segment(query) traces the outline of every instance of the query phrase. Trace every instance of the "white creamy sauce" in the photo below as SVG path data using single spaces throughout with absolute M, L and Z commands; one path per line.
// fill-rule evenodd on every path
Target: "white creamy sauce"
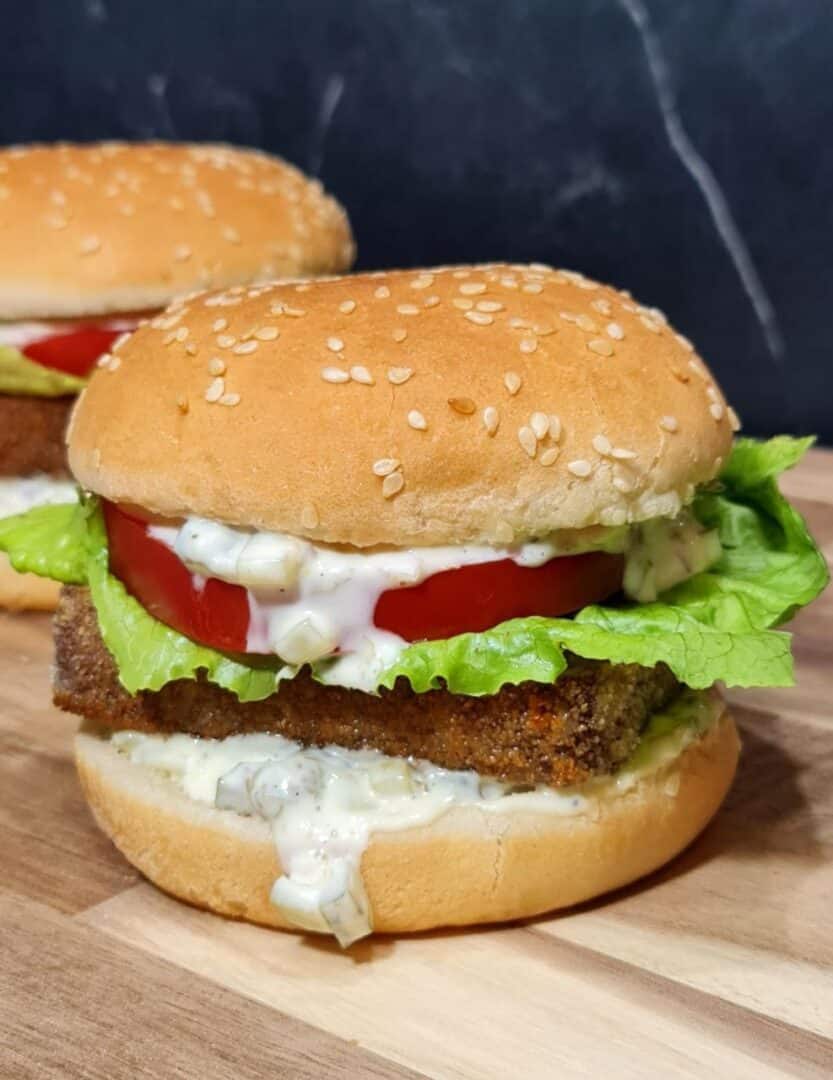
M 687 514 L 638 526 L 589 529 L 555 533 L 540 540 L 499 548 L 481 545 L 464 545 L 363 551 L 320 544 L 285 534 L 251 531 L 193 517 L 180 526 L 151 526 L 148 533 L 174 551 L 190 570 L 199 589 L 210 576 L 248 588 L 250 619 L 247 646 L 249 652 L 275 654 L 293 668 L 327 659 L 316 671 L 322 682 L 370 691 L 376 687 L 380 674 L 393 665 L 408 643 L 397 635 L 373 626 L 373 615 L 378 600 L 385 590 L 417 585 L 438 572 L 511 558 L 519 566 L 537 567 L 558 556 L 593 550 L 626 554 L 625 588 L 629 595 L 643 603 L 655 598 L 658 592 L 704 568 L 720 555 L 719 542 Z
M 77 486 L 73 481 L 56 479 L 46 474 L 37 474 L 26 477 L 0 478 L 0 519 L 25 512 L 37 506 L 69 503 L 77 501 L 78 495 Z
M 134 318 L 117 318 L 101 320 L 89 319 L 75 322 L 67 321 L 40 321 L 0 322 L 0 347 L 4 346 L 20 349 L 51 336 L 69 333 L 80 329 L 92 327 L 106 330 L 128 332 L 137 328 L 138 320 Z
M 633 757 L 619 772 L 575 787 L 555 788 L 542 786 L 525 790 L 466 771 L 447 770 L 426 761 L 388 757 L 377 751 L 306 747 L 278 735 L 250 734 L 215 740 L 180 734 L 165 736 L 123 731 L 112 734 L 110 742 L 133 762 L 164 773 L 192 799 L 221 809 L 266 820 L 271 826 L 282 873 L 272 887 L 270 899 L 289 921 L 300 928 L 334 934 L 343 947 L 372 932 L 372 918 L 361 877 L 361 859 L 373 833 L 406 829 L 428 824 L 453 807 L 475 806 L 491 814 L 527 809 L 561 815 L 593 814 L 598 801 L 626 793 L 641 779 L 675 760 L 687 745 L 702 734 L 718 717 L 722 708 L 716 693 L 686 691 L 666 710 L 653 716 Z M 670 777 L 667 797 L 677 795 Z

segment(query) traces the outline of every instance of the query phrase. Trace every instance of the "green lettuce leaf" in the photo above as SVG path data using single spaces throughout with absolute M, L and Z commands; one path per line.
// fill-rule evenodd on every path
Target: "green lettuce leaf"
M 87 554 L 89 506 L 78 503 L 38 506 L 25 513 L 0 519 L 0 550 L 6 552 L 13 567 L 19 572 L 29 572 L 68 584 L 85 584 L 87 579 Z
M 32 361 L 16 349 L 8 346 L 0 346 L 0 393 L 52 397 L 77 394 L 85 387 L 86 380 L 45 366 Z
M 763 443 L 740 439 L 718 482 L 697 495 L 693 511 L 704 524 L 719 531 L 723 553 L 716 565 L 668 591 L 652 604 L 590 605 L 571 619 L 527 618 L 508 621 L 486 632 L 411 645 L 382 677 L 379 686 L 391 688 L 401 676 L 418 692 L 445 686 L 457 694 L 478 695 L 495 693 L 501 686 L 529 681 L 554 682 L 567 666 L 566 651 L 588 658 L 651 666 L 664 661 L 686 685 L 699 689 L 720 681 L 733 686 L 787 686 L 794 680 L 789 635 L 774 629 L 821 592 L 828 580 L 827 568 L 801 517 L 778 491 L 777 476 L 799 460 L 812 441 L 782 437 Z M 244 700 L 261 700 L 274 692 L 281 680 L 295 673 L 276 658 L 233 657 L 198 644 L 154 619 L 109 572 L 106 531 L 95 499 L 78 506 L 49 506 L 0 521 L 0 549 L 8 552 L 13 566 L 70 583 L 88 583 L 106 645 L 116 660 L 122 683 L 131 692 L 159 689 L 169 681 L 196 677 L 198 673 Z
M 486 632 L 412 645 L 384 675 L 380 684 L 389 688 L 403 676 L 417 693 L 444 685 L 457 693 L 493 694 L 503 685 L 528 679 L 551 682 L 565 669 L 564 649 L 583 657 L 652 666 L 662 660 L 686 684 L 698 689 L 720 681 L 731 686 L 780 686 L 794 683 L 789 635 L 772 630 L 820 593 L 829 579 L 826 564 L 799 514 L 778 491 L 776 476 L 799 461 L 813 441 L 782 436 L 763 443 L 739 439 L 717 485 L 697 495 L 693 510 L 702 523 L 719 531 L 723 553 L 716 565 L 668 591 L 655 603 L 587 607 L 571 619 L 528 618 L 509 621 Z

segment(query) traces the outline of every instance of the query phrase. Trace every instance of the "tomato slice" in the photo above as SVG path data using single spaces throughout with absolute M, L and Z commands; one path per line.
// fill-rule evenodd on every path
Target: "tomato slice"
M 600 552 L 591 552 L 577 555 L 556 557 L 537 567 L 523 567 L 509 559 L 466 566 L 434 574 L 418 585 L 387 591 L 381 595 L 375 609 L 374 622 L 379 628 L 389 630 L 408 641 L 441 639 L 465 632 L 485 631 L 508 619 L 534 615 L 554 617 L 571 613 L 589 604 L 603 600 L 622 588 L 623 557 Z
M 86 326 L 79 329 L 66 331 L 45 337 L 23 346 L 21 350 L 25 356 L 46 367 L 79 377 L 84 377 L 91 371 L 99 357 L 108 352 L 113 343 L 125 331 L 108 329 L 92 326 Z
M 483 631 L 511 618 L 533 615 L 552 616 L 565 615 L 591 603 L 601 601 L 622 588 L 623 557 L 593 551 L 581 555 L 556 557 L 539 567 L 522 567 L 508 559 L 453 569 L 434 574 L 419 585 L 389 590 L 380 595 L 374 614 L 374 624 L 409 641 L 441 639 L 465 632 Z M 166 545 L 149 534 L 149 522 L 138 513 L 105 501 L 103 505 L 109 544 L 111 570 L 139 602 L 156 618 L 198 642 L 229 652 L 246 652 L 251 612 L 248 589 L 213 578 L 198 579 Z
M 204 585 L 167 546 L 148 534 L 148 522 L 111 503 L 103 501 L 104 514 L 109 543 L 110 568 L 135 598 L 156 618 L 196 641 L 224 651 L 246 652 L 250 613 L 247 589 L 213 578 L 205 579 Z

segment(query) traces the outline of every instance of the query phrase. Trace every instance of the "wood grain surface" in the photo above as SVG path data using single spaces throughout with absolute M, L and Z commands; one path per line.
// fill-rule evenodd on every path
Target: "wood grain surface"
M 706 833 L 673 864 L 641 884 L 569 913 L 513 926 L 365 941 L 345 955 L 328 940 L 284 934 L 219 919 L 170 899 L 142 880 L 95 830 L 76 785 L 69 751 L 75 722 L 49 705 L 50 629 L 47 617 L 0 617 L 0 1079 L 53 1078 L 376 1077 L 501 1078 L 574 1077 L 830 1077 L 833 1073 L 833 592 L 794 621 L 799 686 L 791 690 L 732 693 L 745 745 L 739 775 L 726 806 Z M 784 483 L 804 511 L 829 558 L 833 558 L 833 455 L 817 450 Z

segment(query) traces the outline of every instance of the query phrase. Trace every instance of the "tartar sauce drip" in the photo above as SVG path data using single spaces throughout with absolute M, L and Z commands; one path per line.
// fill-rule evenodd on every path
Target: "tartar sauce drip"
M 563 815 L 596 815 L 598 801 L 626 794 L 639 780 L 674 760 L 688 744 L 703 733 L 721 715 L 721 700 L 712 692 L 684 691 L 668 708 L 652 717 L 631 760 L 618 773 L 572 787 L 523 789 L 483 777 L 472 771 L 448 770 L 423 760 L 388 757 L 377 751 L 306 747 L 278 735 L 248 734 L 213 740 L 178 734 L 167 736 L 121 731 L 112 734 L 110 742 L 133 762 L 164 772 L 191 798 L 220 809 L 269 821 L 282 873 L 271 889 L 270 900 L 292 925 L 308 930 L 334 934 L 344 947 L 373 931 L 373 919 L 361 875 L 361 858 L 373 834 L 427 825 L 453 807 L 478 807 L 489 814 L 527 810 Z M 677 795 L 672 773 L 666 793 L 670 799 Z
M 58 480 L 46 474 L 34 474 L 30 476 L 0 479 L 0 518 L 21 514 L 37 506 L 60 504 L 76 502 L 78 497 L 77 488 L 74 482 L 67 480 Z
M 36 321 L 0 322 L 0 347 L 9 347 L 19 349 L 52 336 L 69 333 L 89 327 L 106 330 L 127 332 L 136 329 L 138 319 L 124 318 L 97 319 L 91 317 L 74 321 Z
M 253 532 L 192 516 L 180 527 L 150 526 L 149 534 L 173 550 L 191 571 L 196 583 L 212 577 L 247 587 L 249 593 L 250 621 L 247 645 L 249 651 L 273 653 L 295 668 L 340 653 L 318 671 L 321 681 L 368 690 L 375 689 L 379 675 L 393 664 L 409 643 L 397 635 L 373 626 L 373 616 L 378 599 L 385 590 L 416 585 L 438 572 L 510 558 L 520 566 L 540 566 L 555 556 L 590 550 L 623 551 L 627 544 L 628 528 L 603 528 L 556 534 L 542 540 L 499 549 L 481 544 L 397 549 L 346 550 L 279 533 Z

